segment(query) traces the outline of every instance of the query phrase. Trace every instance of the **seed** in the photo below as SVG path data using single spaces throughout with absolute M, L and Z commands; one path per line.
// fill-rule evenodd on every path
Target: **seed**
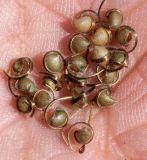
M 108 23 L 110 28 L 115 29 L 119 28 L 121 26 L 123 19 L 123 17 L 121 11 L 117 9 L 113 9 L 109 10 L 106 14 L 107 19 L 108 17 Z
M 111 63 L 113 63 L 123 65 L 126 58 L 126 55 L 124 51 L 122 50 L 118 50 L 114 51 L 111 55 L 111 60 L 110 58 Z
M 119 70 L 124 67 L 128 65 L 128 55 L 125 50 L 121 49 L 117 48 L 119 49 L 113 48 L 109 48 L 110 55 L 110 59 L 108 64 L 105 66 L 103 67 L 108 71 L 115 71 Z
M 78 34 L 76 35 L 71 39 L 70 44 L 70 49 L 73 54 L 77 54 L 86 52 L 87 51 L 90 44 L 89 40 L 83 35 L 82 34 Z
M 79 32 L 84 32 L 85 33 L 90 31 L 92 27 L 93 21 L 93 20 L 91 16 L 88 16 L 84 15 L 86 16 L 76 17 L 74 18 L 73 22 L 74 26 L 77 30 Z
M 42 89 L 42 90 L 37 91 L 34 96 L 33 100 L 37 108 L 43 110 L 41 109 L 45 109 L 49 104 L 51 100 L 51 98 L 48 92 L 48 91 Z
M 17 108 L 20 112 L 25 113 L 31 112 L 32 108 L 31 103 L 29 98 L 25 96 L 21 96 L 17 98 L 16 104 Z
M 78 56 L 71 57 L 68 62 L 68 68 L 67 68 L 70 73 L 78 73 L 79 72 L 84 73 L 86 70 L 88 66 L 86 59 L 82 56 L 78 55 Z
M 36 88 L 34 83 L 31 79 L 24 77 L 25 78 L 21 78 L 17 81 L 16 85 L 18 85 L 15 87 L 19 88 L 17 89 L 27 94 L 33 94 L 34 93 Z
M 24 57 L 16 59 L 14 63 L 13 62 L 12 66 L 8 72 L 6 72 L 4 71 L 8 77 L 14 79 L 18 79 L 23 77 L 27 75 L 28 75 L 28 73 L 32 71 L 33 67 L 33 64 L 30 58 L 26 57 Z
M 111 71 L 113 72 L 107 71 L 105 71 L 101 73 L 98 77 L 101 82 L 107 84 L 111 84 L 116 83 L 117 79 L 118 81 L 119 76 L 119 72 L 117 71 Z
M 91 38 L 92 42 L 96 45 L 105 45 L 110 41 L 111 35 L 110 31 L 107 29 L 103 27 L 98 27 L 92 35 Z
M 86 95 L 84 94 L 83 93 L 83 88 L 82 87 L 74 86 L 71 90 L 72 99 L 71 102 L 72 106 L 76 108 L 81 108 L 81 109 L 85 107 L 88 103 L 88 100 Z
M 53 90 L 57 89 L 56 88 L 56 85 L 54 81 L 49 77 L 44 77 L 43 81 L 43 85 L 44 85 L 51 88 Z
M 127 46 L 132 39 L 133 38 L 133 34 L 135 34 L 135 32 L 131 27 L 127 26 L 123 26 L 119 28 L 116 33 L 116 40 L 122 45 Z
M 82 109 L 83 108 L 88 105 L 88 101 L 87 96 L 84 96 L 82 95 L 78 97 L 77 98 L 72 100 L 72 102 L 71 102 L 73 107 Z
M 58 73 L 62 71 L 64 67 L 64 62 L 63 58 L 59 52 L 57 51 L 50 51 L 46 53 L 43 60 L 44 66 L 48 72 L 53 73 Z
M 56 128 L 60 128 L 64 127 L 67 123 L 68 119 L 68 115 L 63 109 L 57 108 L 53 114 L 49 119 L 49 123 L 51 127 Z
M 13 65 L 14 66 L 12 66 L 14 71 L 20 73 L 23 71 L 24 64 L 22 60 L 23 59 L 19 59 L 15 61 Z
M 97 98 L 97 104 L 101 106 L 109 106 L 115 103 L 115 101 L 111 94 L 110 90 L 108 89 L 103 89 L 98 93 Z
M 92 60 L 99 64 L 103 65 L 104 66 L 108 63 L 110 55 L 109 51 L 106 47 L 102 46 L 96 46 L 98 45 L 94 46 L 92 53 Z
M 80 32 L 86 33 L 90 31 L 94 28 L 96 23 L 98 19 L 97 14 L 95 11 L 91 10 L 84 10 L 80 12 L 75 15 L 73 19 L 73 24 L 77 31 Z
M 75 140 L 80 144 L 84 144 L 82 145 L 87 144 L 93 139 L 93 130 L 92 132 L 91 128 L 87 127 L 82 127 L 84 128 L 75 131 L 74 134 Z

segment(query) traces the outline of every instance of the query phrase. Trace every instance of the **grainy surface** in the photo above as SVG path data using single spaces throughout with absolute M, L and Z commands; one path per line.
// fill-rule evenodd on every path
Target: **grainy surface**
M 65 44 L 67 43 L 68 35 L 74 32 L 69 19 L 77 12 L 83 9 L 91 8 L 96 10 L 100 4 L 100 0 L 27 0 L 0 0 L 0 75 L 0 96 L 1 94 L 0 103 L 0 160 L 60 160 L 64 159 L 77 160 L 126 160 L 146 160 L 147 154 L 147 86 L 147 76 L 146 72 L 147 68 L 147 46 L 146 44 L 147 38 L 146 34 L 147 30 L 147 22 L 146 18 L 147 12 L 147 4 L 146 0 L 107 0 L 104 9 L 117 8 L 121 9 L 124 13 L 125 24 L 128 24 L 135 27 L 139 37 L 139 44 L 137 48 L 130 57 L 130 64 L 128 69 L 122 71 L 122 79 L 115 89 L 115 95 L 119 101 L 112 108 L 103 110 L 95 113 L 91 124 L 95 127 L 95 136 L 93 141 L 86 148 L 86 152 L 81 155 L 70 151 L 61 139 L 59 133 L 51 130 L 47 128 L 40 112 L 35 113 L 34 118 L 25 117 L 16 111 L 15 102 L 7 87 L 6 78 L 3 73 L 3 69 L 7 68 L 11 60 L 23 56 L 30 56 L 36 64 L 35 70 L 42 70 L 41 63 L 44 52 L 53 49 L 59 49 L 67 55 L 69 53 Z M 77 114 L 76 120 L 80 119 L 80 114 Z

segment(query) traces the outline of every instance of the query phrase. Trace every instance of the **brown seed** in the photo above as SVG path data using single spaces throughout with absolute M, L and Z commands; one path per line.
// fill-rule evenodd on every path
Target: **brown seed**
M 34 96 L 33 99 L 34 102 L 37 108 L 42 110 L 46 108 L 49 104 L 51 102 L 51 98 L 48 92 L 48 91 L 42 89 L 42 90 L 37 91 Z
M 30 99 L 28 97 L 24 96 L 21 96 L 17 98 L 16 104 L 17 108 L 20 112 L 25 113 L 31 112 L 32 108 Z
M 12 68 L 13 75 L 14 74 L 25 74 L 33 69 L 33 64 L 30 58 L 26 57 L 22 57 L 22 58 L 15 59 L 17 60 L 13 63 Z
M 64 127 L 67 123 L 68 119 L 68 115 L 63 109 L 57 108 L 53 114 L 48 120 L 49 123 L 52 128 L 60 128 Z
M 79 32 L 84 32 L 85 33 L 90 31 L 92 27 L 93 22 L 93 18 L 90 16 L 88 16 L 84 15 L 86 16 L 76 17 L 74 18 L 73 21 L 74 26 L 77 30 Z
M 71 39 L 70 44 L 70 49 L 73 54 L 78 54 L 85 53 L 87 51 L 90 44 L 89 40 L 83 35 L 82 34 L 78 34 L 76 35 Z
M 31 79 L 24 77 L 25 78 L 21 78 L 17 81 L 16 86 L 17 89 L 27 94 L 31 95 L 35 92 L 36 88 L 34 83 Z
M 43 81 L 43 85 L 44 85 L 51 88 L 53 90 L 57 89 L 56 88 L 56 85 L 54 81 L 49 77 L 44 77 Z
M 83 109 L 84 107 L 88 105 L 88 101 L 87 96 L 81 95 L 79 97 L 72 99 L 72 101 L 71 102 L 73 107 Z
M 120 27 L 123 21 L 123 17 L 121 11 L 117 9 L 113 9 L 109 10 L 106 14 L 107 19 L 108 17 L 108 23 L 110 28 L 112 29 L 116 29 Z
M 75 131 L 74 133 L 75 139 L 79 144 L 84 144 L 82 145 L 87 144 L 93 139 L 93 130 L 92 132 L 91 128 L 87 127 L 82 127 L 84 128 Z
M 126 58 L 125 52 L 121 51 L 118 50 L 118 51 L 112 53 L 111 56 L 111 60 L 110 58 L 111 63 L 113 63 L 123 65 Z
M 109 50 L 105 47 L 103 46 L 99 46 L 95 45 L 93 48 L 92 55 L 92 60 L 97 63 L 103 66 L 104 66 L 108 63 L 110 56 Z
M 14 63 L 13 62 L 12 66 L 8 72 L 6 72 L 4 71 L 6 75 L 10 78 L 14 79 L 18 79 L 24 77 L 30 73 L 28 72 L 31 72 L 33 68 L 33 64 L 30 58 L 26 57 L 24 57 L 16 59 Z
M 22 59 L 19 59 L 15 61 L 12 67 L 13 67 L 13 70 L 18 73 L 21 73 L 23 70 L 24 64 Z
M 71 89 L 72 100 L 71 101 L 72 107 L 76 108 L 80 108 L 81 109 L 88 105 L 88 101 L 87 97 L 83 92 L 83 87 L 75 86 Z
M 122 45 L 127 46 L 129 44 L 133 37 L 135 33 L 135 32 L 131 27 L 127 26 L 122 26 L 117 30 L 116 35 L 116 40 Z
M 128 55 L 125 50 L 121 49 L 117 48 L 119 49 L 113 48 L 109 48 L 110 55 L 110 59 L 108 64 L 105 66 L 103 67 L 108 71 L 116 71 L 121 69 L 126 66 L 127 66 L 128 62 Z
M 98 93 L 97 98 L 97 104 L 101 106 L 109 106 L 115 103 L 115 101 L 111 94 L 110 90 L 108 89 L 103 89 Z
M 109 30 L 103 27 L 98 27 L 92 35 L 91 38 L 92 42 L 96 45 L 105 45 L 109 42 L 111 37 L 110 32 L 111 31 L 107 31 Z
M 57 51 L 50 51 L 46 53 L 43 60 L 44 66 L 48 72 L 53 73 L 58 73 L 62 71 L 64 67 L 64 62 L 63 58 L 59 52 Z
M 88 66 L 86 59 L 82 56 L 78 55 L 78 56 L 71 57 L 68 61 L 68 68 L 67 66 L 68 71 L 72 74 L 84 73 L 86 70 Z
M 119 77 L 119 72 L 117 71 L 103 71 L 102 73 L 98 75 L 99 80 L 103 83 L 108 84 L 112 84 L 116 83 Z

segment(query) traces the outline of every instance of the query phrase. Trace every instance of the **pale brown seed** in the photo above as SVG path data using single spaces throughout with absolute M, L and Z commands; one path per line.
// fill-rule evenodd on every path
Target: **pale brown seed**
M 73 54 L 78 54 L 85 53 L 88 49 L 88 47 L 90 44 L 89 40 L 83 35 L 82 34 L 78 34 L 76 35 L 71 39 L 70 44 L 70 49 Z
M 98 27 L 95 31 L 91 36 L 91 38 L 92 42 L 96 45 L 105 45 L 110 41 L 110 37 L 112 37 L 108 34 L 111 32 L 106 29 L 107 28 L 102 27 Z
M 84 32 L 85 33 L 90 31 L 92 27 L 93 21 L 92 17 L 90 16 L 88 16 L 84 15 L 86 16 L 76 17 L 74 18 L 73 21 L 74 26 L 78 32 Z
M 92 52 L 92 56 L 91 56 L 93 61 L 101 65 L 102 66 L 104 66 L 108 63 L 110 56 L 109 50 L 105 47 L 103 46 L 99 46 L 95 45 L 93 48 Z
M 109 10 L 106 14 L 106 15 L 108 19 L 108 23 L 110 28 L 112 29 L 116 29 L 120 27 L 123 21 L 123 17 L 121 11 L 116 9 L 113 9 Z

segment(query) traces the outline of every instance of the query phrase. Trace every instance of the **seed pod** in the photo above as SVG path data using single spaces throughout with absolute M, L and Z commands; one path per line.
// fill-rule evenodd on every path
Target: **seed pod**
M 90 44 L 89 40 L 86 38 L 87 37 L 83 35 L 85 34 L 77 34 L 73 36 L 71 40 L 69 45 L 70 47 L 71 52 L 74 54 L 81 54 L 86 52 L 87 51 Z
M 113 9 L 109 10 L 106 14 L 106 16 L 108 20 L 108 24 L 111 29 L 116 29 L 120 27 L 123 21 L 123 17 L 121 11 L 117 9 Z
M 74 16 L 73 23 L 74 26 L 78 32 L 82 32 L 85 33 L 91 31 L 95 25 L 95 24 L 97 20 L 97 13 L 91 10 L 85 10 L 81 12 L 80 12 Z
M 114 84 L 118 81 L 119 77 L 119 72 L 117 71 L 105 71 L 107 70 L 103 71 L 100 75 L 99 73 L 98 78 L 101 83 L 108 84 Z M 99 70 L 99 66 L 97 69 L 97 73 Z
M 70 74 L 74 76 L 75 75 L 82 75 L 86 70 L 88 66 L 86 59 L 82 56 L 78 55 L 77 56 L 71 57 L 67 62 L 67 70 Z
M 7 73 L 8 72 L 4 72 L 6 73 L 8 77 L 16 79 L 21 78 L 25 76 L 31 72 L 33 68 L 33 64 L 30 58 L 26 57 L 24 57 L 16 59 L 14 63 L 13 63 L 11 68 L 9 72 Z
M 23 78 L 18 79 L 18 81 L 16 83 L 16 88 L 20 91 L 24 92 L 26 94 L 33 95 L 36 89 L 34 82 L 30 79 L 25 77 Z
M 25 96 L 19 96 L 17 99 L 16 104 L 18 111 L 22 112 L 23 113 L 27 113 L 32 111 L 32 107 L 31 102 L 29 98 Z
M 37 91 L 34 96 L 33 99 L 33 100 L 35 104 L 37 109 L 42 110 L 43 110 L 48 106 L 51 101 L 51 98 L 48 92 L 49 91 L 47 91 L 43 89 L 38 91 Z
M 109 106 L 114 104 L 115 102 L 114 98 L 112 97 L 111 92 L 110 90 L 106 88 L 107 89 L 102 89 L 102 90 L 98 92 L 96 100 L 98 106 Z
M 90 143 L 93 138 L 93 129 L 92 131 L 90 127 L 82 127 L 84 128 L 75 131 L 74 134 L 75 139 L 79 144 L 83 144 L 84 145 L 89 143 L 89 141 Z
M 118 29 L 115 36 L 117 41 L 120 45 L 122 45 L 126 47 L 129 45 L 131 45 L 131 48 L 130 46 L 128 50 L 127 48 L 127 52 L 129 53 L 131 52 L 136 48 L 138 41 L 137 35 L 134 29 L 129 26 L 122 26 L 119 28 Z
M 57 108 L 54 112 L 52 116 L 48 119 L 48 122 L 51 127 L 55 129 L 59 129 L 62 128 L 67 124 L 68 120 L 68 115 L 63 109 Z
M 50 51 L 46 53 L 43 59 L 43 62 L 45 69 L 49 72 L 54 74 L 59 73 L 63 70 L 64 66 L 64 60 L 60 53 L 57 51 Z
M 103 46 L 99 46 L 95 45 L 93 48 L 92 53 L 92 60 L 98 64 L 98 65 L 103 66 L 104 66 L 108 63 L 110 56 L 109 50 L 107 48 Z
M 111 35 L 112 37 L 111 32 L 111 31 L 103 27 L 98 27 L 98 29 L 97 27 L 93 33 L 92 32 L 91 39 L 93 44 L 98 45 L 105 45 L 109 43 L 111 39 Z

